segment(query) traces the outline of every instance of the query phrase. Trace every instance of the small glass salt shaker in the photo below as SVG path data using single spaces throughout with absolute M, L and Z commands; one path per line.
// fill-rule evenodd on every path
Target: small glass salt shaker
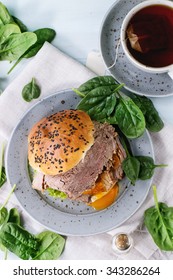
M 129 234 L 121 232 L 122 233 L 117 233 L 114 237 L 113 235 L 112 242 L 112 248 L 114 252 L 114 253 L 119 254 L 124 254 L 128 253 L 131 248 L 132 248 L 133 244 L 133 240 L 131 236 Z

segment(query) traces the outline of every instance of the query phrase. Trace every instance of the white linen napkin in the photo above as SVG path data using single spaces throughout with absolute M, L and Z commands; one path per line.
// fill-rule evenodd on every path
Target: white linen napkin
M 34 103 L 38 102 L 38 99 L 28 103 L 22 99 L 21 92 L 24 85 L 31 81 L 33 76 L 41 87 L 41 99 L 57 91 L 78 86 L 82 83 L 97 75 L 88 69 L 63 53 L 48 43 L 46 43 L 38 53 L 27 65 L 21 73 L 13 81 L 6 89 L 0 97 L 0 140 L 4 139 L 8 140 L 13 129 L 22 116 Z M 94 236 L 84 237 L 68 237 L 65 250 L 60 259 L 137 259 L 172 258 L 171 254 L 167 255 L 160 252 L 145 229 L 141 229 L 142 222 L 145 209 L 153 205 L 153 197 L 151 190 L 145 202 L 139 210 L 127 221 L 123 225 L 107 234 L 102 234 Z M 171 191 L 173 186 L 172 177 L 173 151 L 172 146 L 173 142 L 172 138 L 173 132 L 173 127 L 165 124 L 165 128 L 160 132 L 156 134 L 151 134 L 157 163 L 164 163 L 169 165 L 167 168 L 156 170 L 153 183 L 157 185 L 159 201 L 163 201 L 173 206 L 173 192 Z M 118 232 L 126 232 L 131 234 L 135 244 L 128 254 L 124 255 L 114 255 L 111 248 L 112 235 Z M 17 206 L 24 217 L 25 226 L 32 232 L 38 232 L 44 228 L 29 217 L 28 214 L 22 211 L 14 195 L 13 194 L 9 206 Z M 0 203 L 2 203 L 10 188 L 7 182 L 0 190 Z

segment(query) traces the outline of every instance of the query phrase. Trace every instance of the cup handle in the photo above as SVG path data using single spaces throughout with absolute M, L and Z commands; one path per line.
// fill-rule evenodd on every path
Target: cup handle
M 169 70 L 168 73 L 168 74 L 173 81 L 173 65 L 172 65 Z

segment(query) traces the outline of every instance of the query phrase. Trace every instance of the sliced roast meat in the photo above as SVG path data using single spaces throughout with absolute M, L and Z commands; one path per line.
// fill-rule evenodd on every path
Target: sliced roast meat
M 40 191 L 44 191 L 45 187 L 46 188 L 44 180 L 45 176 L 46 175 L 41 174 L 43 173 L 37 172 L 34 174 L 33 182 L 32 180 L 32 186 L 33 188 L 38 190 Z
M 39 178 L 34 178 L 33 184 L 33 188 L 38 188 L 39 185 L 44 189 L 48 186 L 51 188 L 56 189 L 62 191 L 66 193 L 70 199 L 75 199 L 84 200 L 83 192 L 93 187 L 99 175 L 104 170 L 108 170 L 114 167 L 113 159 L 113 155 L 118 155 L 119 161 L 118 169 L 121 169 L 121 172 L 114 172 L 115 176 L 115 181 L 122 178 L 122 171 L 121 164 L 126 155 L 124 150 L 119 140 L 119 138 L 113 127 L 107 123 L 103 124 L 94 121 L 95 130 L 94 135 L 95 140 L 92 146 L 86 154 L 84 159 L 80 161 L 80 163 L 73 168 L 67 172 L 61 175 L 52 176 L 48 175 L 42 176 L 38 175 Z M 107 165 L 111 167 L 107 169 Z M 89 198 L 85 195 L 86 199 Z M 40 179 L 40 185 L 38 184 Z

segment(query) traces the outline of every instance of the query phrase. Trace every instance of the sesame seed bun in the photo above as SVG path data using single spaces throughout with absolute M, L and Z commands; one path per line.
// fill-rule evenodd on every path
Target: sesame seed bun
M 53 175 L 61 174 L 68 171 L 75 166 L 84 158 L 86 153 L 94 143 L 94 139 L 93 135 L 94 131 L 94 127 L 93 123 L 90 118 L 85 112 L 78 110 L 64 110 L 44 118 L 34 125 L 29 134 L 28 139 L 28 155 L 29 163 L 32 168 L 44 174 Z

